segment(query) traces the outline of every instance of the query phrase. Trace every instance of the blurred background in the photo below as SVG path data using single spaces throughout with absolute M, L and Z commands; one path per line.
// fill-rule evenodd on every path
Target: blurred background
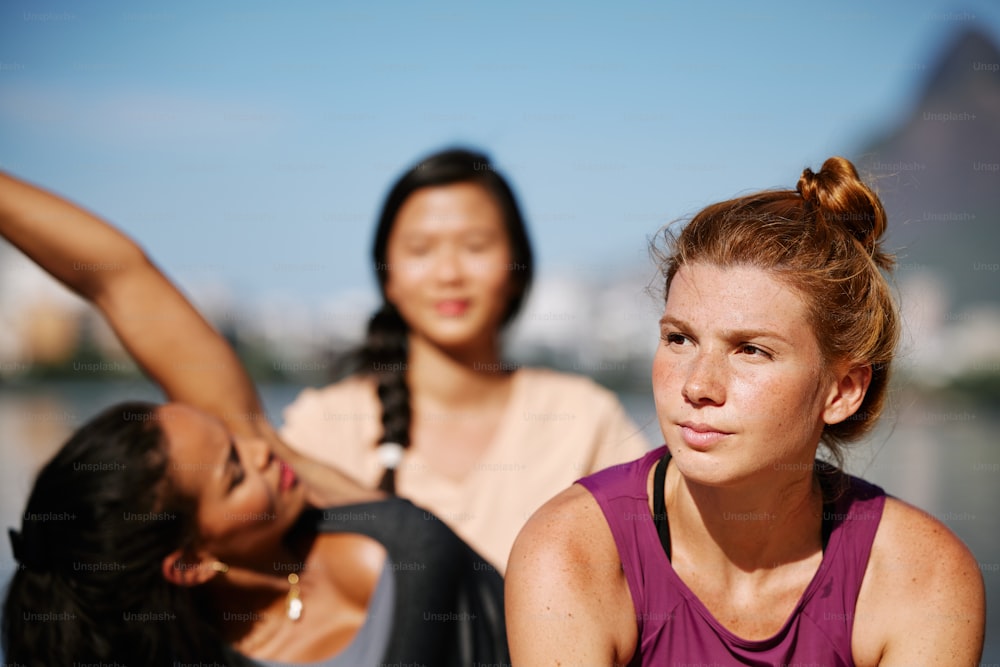
M 992 607 L 1000 598 L 1000 4 L 989 0 L 811 3 L 622 3 L 511 2 L 499 9 L 455 3 L 245 2 L 9 2 L 0 6 L 0 167 L 61 193 L 116 223 L 139 241 L 232 341 L 260 384 L 269 415 L 280 424 L 282 410 L 302 387 L 328 382 L 336 354 L 358 341 L 377 298 L 368 250 L 377 210 L 391 181 L 429 152 L 455 144 L 483 149 L 514 185 L 530 224 L 540 276 L 527 308 L 508 336 L 511 362 L 546 364 L 592 376 L 618 392 L 636 420 L 657 440 L 648 376 L 661 301 L 647 247 L 659 228 L 717 200 L 765 187 L 793 187 L 804 166 L 817 170 L 829 155 L 849 156 L 881 194 L 891 217 L 889 245 L 899 256 L 896 284 L 905 316 L 905 333 L 891 403 L 879 431 L 855 449 L 849 468 L 942 519 L 969 545 L 980 563 Z M 0 523 L 16 527 L 34 473 L 71 430 L 108 404 L 129 397 L 159 398 L 88 309 L 7 245 L 0 247 Z M 991 611 L 984 664 L 1000 664 L 1000 613 Z M 0 546 L 0 582 L 9 577 L 14 565 L 6 539 Z

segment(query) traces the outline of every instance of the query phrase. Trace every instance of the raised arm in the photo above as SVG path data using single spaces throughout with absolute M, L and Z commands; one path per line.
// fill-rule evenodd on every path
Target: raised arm
M 324 489 L 323 504 L 355 501 L 369 496 L 351 479 L 301 456 L 282 443 L 267 420 L 253 384 L 232 348 L 128 236 L 98 217 L 52 193 L 0 172 L 0 234 L 63 284 L 93 304 L 100 311 L 134 360 L 171 400 L 192 405 L 221 419 L 232 433 L 250 437 L 263 437 L 314 489 Z
M 222 419 L 233 432 L 246 435 L 257 435 L 265 421 L 255 389 L 230 346 L 156 267 L 138 245 L 118 229 L 85 210 L 53 194 L 5 174 L 0 174 L 0 233 L 52 276 L 97 307 L 135 361 L 164 391 L 170 400 L 190 404 Z

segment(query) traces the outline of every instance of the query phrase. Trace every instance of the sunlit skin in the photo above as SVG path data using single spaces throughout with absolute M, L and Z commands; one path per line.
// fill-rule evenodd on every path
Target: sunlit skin
M 510 297 L 511 251 L 501 212 L 495 201 L 481 186 L 469 182 L 420 189 L 411 195 L 399 210 L 387 243 L 388 276 L 385 288 L 388 299 L 397 307 L 415 337 L 426 338 L 429 343 L 462 354 L 496 353 L 497 334 Z
M 161 406 L 157 414 L 168 443 L 168 474 L 181 493 L 197 500 L 199 549 L 222 561 L 252 563 L 255 559 L 272 563 L 275 554 L 274 549 L 305 507 L 305 488 L 286 475 L 283 484 L 282 463 L 271 453 L 265 441 L 232 436 L 219 420 L 186 405 L 173 403 Z
M 206 585 L 220 614 L 224 637 L 238 648 L 259 658 L 307 661 L 324 659 L 346 647 L 365 620 L 368 602 L 385 560 L 385 548 L 369 537 L 350 533 L 323 534 L 293 545 L 283 539 L 306 506 L 306 490 L 285 465 L 271 453 L 263 440 L 232 436 L 219 420 L 199 410 L 174 402 L 158 408 L 157 417 L 167 441 L 168 473 L 180 492 L 197 500 L 198 536 L 194 545 L 178 550 L 164 561 L 164 576 L 180 585 Z M 301 620 L 292 624 L 286 617 L 287 572 L 297 572 L 305 609 Z M 211 566 L 219 561 L 229 568 L 223 575 Z
M 811 468 L 824 424 L 843 421 L 853 410 L 842 401 L 840 378 L 823 359 L 805 305 L 798 292 L 768 272 L 750 267 L 722 268 L 694 263 L 680 269 L 672 282 L 660 324 L 661 341 L 654 358 L 652 374 L 653 391 L 660 425 L 677 467 L 688 482 L 731 488 L 749 485 L 755 487 L 768 478 L 788 479 L 787 471 L 800 471 L 798 477 L 811 478 Z
M 774 272 L 743 265 L 725 267 L 691 262 L 677 270 L 668 291 L 652 373 L 653 393 L 661 429 L 672 456 L 662 488 L 670 532 L 670 567 L 718 623 L 743 640 L 767 640 L 787 624 L 824 558 L 822 537 L 823 497 L 813 464 L 825 424 L 838 424 L 859 410 L 873 374 L 867 359 L 823 359 L 805 296 Z M 528 520 L 513 547 L 507 571 L 505 603 L 513 664 L 631 665 L 640 641 L 636 604 L 611 527 L 596 497 L 576 484 L 547 503 Z M 939 520 L 890 496 L 886 498 L 851 617 L 851 660 L 859 667 L 977 664 L 982 645 L 985 604 L 981 573 L 973 555 Z M 649 513 L 653 513 L 654 471 L 650 470 L 646 486 Z M 641 577 L 656 577 L 655 560 L 646 559 Z M 818 595 L 839 595 L 836 581 Z
M 822 556 L 820 529 L 822 497 L 813 475 L 813 462 L 824 423 L 840 421 L 857 409 L 871 373 L 864 368 L 844 363 L 828 364 L 822 357 L 801 294 L 769 272 L 751 267 L 722 268 L 710 264 L 683 265 L 672 280 L 660 325 L 660 342 L 653 361 L 652 385 L 659 422 L 672 457 L 665 484 L 665 500 L 670 521 L 673 569 L 724 627 L 747 640 L 771 637 L 784 623 L 819 566 Z M 590 611 L 601 613 L 599 624 L 616 629 L 599 651 L 627 661 L 634 650 L 637 628 L 628 589 L 620 572 L 595 577 L 588 559 L 579 571 L 607 602 Z M 570 504 L 582 518 L 568 553 L 614 562 L 618 554 L 592 497 L 581 487 L 573 487 L 550 503 L 547 509 L 560 518 Z M 515 595 L 510 599 L 516 607 L 525 603 Z M 646 493 L 653 497 L 651 472 Z
M 684 265 L 674 276 L 660 323 L 661 341 L 653 361 L 653 391 L 661 428 L 673 458 L 665 488 L 672 533 L 678 537 L 671 561 L 678 574 L 721 621 L 742 637 L 760 639 L 772 635 L 784 622 L 820 564 L 822 554 L 819 533 L 822 497 L 812 468 L 824 424 L 842 421 L 857 409 L 871 374 L 866 366 L 854 367 L 844 362 L 830 364 L 823 358 L 801 294 L 771 272 L 748 266 L 724 268 L 703 264 Z M 765 592 L 769 602 L 763 609 L 755 601 Z M 741 568 L 738 575 L 730 569 L 733 562 Z

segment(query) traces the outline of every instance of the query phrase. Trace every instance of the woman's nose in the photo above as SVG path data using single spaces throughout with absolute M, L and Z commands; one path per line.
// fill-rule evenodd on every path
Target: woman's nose
M 725 402 L 726 392 L 724 377 L 725 372 L 724 362 L 707 353 L 699 353 L 692 359 L 688 368 L 683 388 L 684 397 L 691 403 L 697 405 L 710 404 L 719 405 Z
M 462 264 L 462 260 L 457 250 L 449 248 L 442 250 L 434 259 L 434 272 L 435 276 L 439 281 L 446 282 L 455 281 L 461 277 L 463 269 Z

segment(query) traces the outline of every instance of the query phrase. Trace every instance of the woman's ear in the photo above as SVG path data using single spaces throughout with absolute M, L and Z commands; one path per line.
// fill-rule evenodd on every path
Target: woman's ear
M 224 573 L 229 567 L 206 554 L 196 553 L 189 548 L 180 548 L 165 556 L 161 565 L 162 574 L 167 581 L 179 586 L 195 586 L 204 583 L 220 573 Z
M 835 383 L 832 387 L 823 414 L 825 424 L 838 424 L 855 414 L 862 404 L 872 377 L 872 366 L 868 364 L 847 366 L 846 370 L 838 370 L 834 377 Z

